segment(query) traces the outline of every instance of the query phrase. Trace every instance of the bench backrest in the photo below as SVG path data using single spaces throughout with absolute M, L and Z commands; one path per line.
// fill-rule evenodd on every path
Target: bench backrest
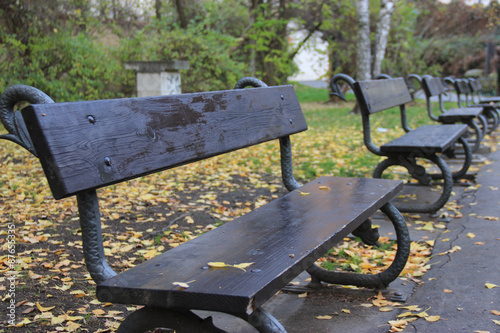
M 469 91 L 469 86 L 466 80 L 461 79 L 457 79 L 455 82 L 455 88 L 457 93 L 460 94 L 469 94 L 470 90 Z
M 366 114 L 370 114 L 388 109 L 394 107 L 403 105 L 412 101 L 412 98 L 404 79 L 402 78 L 396 78 L 392 79 L 375 80 L 361 81 L 354 82 L 354 90 L 361 110 Z
M 239 149 L 306 130 L 307 126 L 292 85 L 275 87 L 245 89 L 166 96 L 48 104 L 34 104 L 21 111 L 33 141 L 53 194 L 57 200 L 86 190 L 94 189 Z
M 482 88 L 480 83 L 478 79 L 471 79 L 467 82 L 469 83 L 469 87 L 471 91 L 471 92 L 478 93 L 481 89 Z
M 427 97 L 438 96 L 443 94 L 447 92 L 446 88 L 443 84 L 442 79 L 439 77 L 423 77 L 422 80 L 422 86 L 425 93 Z

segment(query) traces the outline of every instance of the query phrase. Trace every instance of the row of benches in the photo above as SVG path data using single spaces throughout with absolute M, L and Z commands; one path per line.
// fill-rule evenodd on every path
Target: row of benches
M 405 168 L 409 176 L 421 185 L 430 185 L 433 180 L 442 179 L 442 188 L 439 197 L 433 201 L 417 204 L 402 202 L 396 205 L 399 210 L 407 212 L 434 213 L 443 207 L 450 197 L 453 181 L 466 177 L 472 160 L 472 153 L 478 150 L 485 135 L 495 130 L 498 125 L 498 105 L 491 103 L 472 105 L 467 101 L 465 108 L 459 101 L 458 107 L 446 111 L 443 101 L 445 95 L 449 93 L 449 89 L 441 78 L 428 76 L 409 75 L 406 79 L 400 78 L 392 78 L 385 74 L 380 75 L 374 80 L 357 82 L 346 74 L 338 74 L 333 76 L 330 82 L 331 94 L 346 100 L 339 83 L 344 82 L 351 86 L 361 111 L 365 146 L 374 154 L 385 157 L 373 172 L 373 178 L 382 178 L 385 171 L 390 167 L 397 166 Z M 399 107 L 402 127 L 406 134 L 379 147 L 372 141 L 371 116 L 375 113 L 389 109 Z M 408 124 L 407 105 L 413 101 L 414 81 L 418 82 L 424 90 L 427 103 L 428 118 L 440 124 L 426 125 L 413 129 Z M 467 81 L 446 79 L 446 81 L 460 87 L 459 93 L 470 94 L 469 83 L 475 87 L 475 92 L 480 91 L 476 81 Z M 460 167 L 452 172 L 442 155 L 452 159 L 459 158 Z M 435 115 L 431 100 L 437 96 L 439 102 L 439 115 Z M 440 169 L 439 173 L 430 173 L 429 165 L 418 161 L 431 162 Z
M 0 97 L 0 118 L 8 133 L 0 137 L 17 143 L 39 158 L 55 200 L 76 195 L 83 241 L 83 252 L 87 268 L 97 285 L 97 297 L 100 301 L 145 306 L 126 318 L 117 332 L 142 332 L 159 327 L 167 327 L 180 332 L 221 332 L 209 319 L 202 320 L 191 310 L 207 310 L 227 313 L 244 319 L 261 332 L 286 332 L 285 328 L 261 306 L 305 269 L 312 276 L 311 287 L 321 287 L 321 281 L 383 289 L 401 273 L 409 256 L 410 240 L 405 220 L 391 201 L 403 187 L 402 181 L 383 179 L 321 177 L 304 185 L 298 184 L 293 175 L 291 136 L 308 128 L 292 86 L 269 87 L 256 78 L 244 78 L 237 83 L 234 90 L 153 97 L 65 103 L 54 103 L 50 97 L 33 87 L 15 86 L 6 89 Z M 258 144 L 272 140 L 279 140 L 283 184 L 290 191 L 287 195 L 124 272 L 116 273 L 107 262 L 103 246 L 97 189 Z M 403 211 L 434 212 L 440 209 L 449 198 L 454 177 L 462 177 L 470 164 L 471 154 L 465 135 L 468 126 L 464 124 L 426 125 L 413 130 L 407 125 L 405 107 L 412 99 L 403 78 L 356 82 L 344 74 L 332 78 L 332 89 L 342 97 L 337 82 L 344 79 L 353 89 L 362 111 L 365 144 L 372 153 L 388 157 L 375 169 L 374 178 L 382 178 L 382 173 L 391 165 L 402 165 L 419 182 L 428 184 L 434 179 L 442 179 L 444 185 L 439 199 L 430 205 L 398 206 Z M 394 225 L 397 238 L 397 253 L 393 263 L 382 273 L 371 275 L 327 271 L 316 265 L 315 261 L 351 232 L 374 245 L 379 237 L 369 218 L 380 209 Z M 370 134 L 370 115 L 395 106 L 399 107 L 406 135 L 379 147 L 372 142 Z M 463 168 L 453 174 L 440 154 L 453 155 L 458 141 L 466 155 Z M 424 158 L 439 166 L 440 174 L 430 174 L 416 162 Z M 210 266 L 211 262 L 222 262 L 228 265 L 249 264 L 251 269 L 230 269 Z M 32 103 L 19 112 L 14 108 L 21 101 Z M 190 281 L 188 289 L 177 283 Z

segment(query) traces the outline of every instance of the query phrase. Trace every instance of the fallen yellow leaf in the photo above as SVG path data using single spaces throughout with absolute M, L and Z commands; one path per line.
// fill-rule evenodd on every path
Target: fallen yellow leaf
M 495 315 L 500 316 L 500 311 L 495 310 L 491 310 L 491 313 Z
M 379 310 L 381 312 L 389 312 L 393 310 L 393 308 L 391 307 L 380 307 Z
M 467 235 L 466 236 L 470 238 L 473 238 L 477 236 L 473 233 L 467 233 Z
M 452 293 L 453 291 L 449 289 L 444 289 L 443 291 L 446 293 Z
M 66 320 L 65 315 L 61 315 L 63 316 L 52 317 L 51 320 L 51 325 L 58 325 L 62 323 Z
M 106 312 L 104 310 L 100 309 L 94 309 L 96 310 L 92 310 L 92 313 L 97 316 L 101 316 L 105 314 Z
M 40 312 L 46 312 L 51 310 L 55 308 L 55 306 L 48 307 L 44 307 L 39 304 L 39 302 L 36 302 L 36 306 Z
M 486 288 L 491 289 L 496 287 L 500 287 L 498 285 L 490 283 L 485 283 Z
M 428 222 L 424 225 L 425 226 L 421 228 L 421 230 L 432 231 L 434 231 L 433 223 L 432 222 Z
M 433 315 L 435 316 L 431 316 L 425 317 L 425 320 L 431 322 L 435 322 L 439 320 L 440 318 L 440 316 L 438 315 Z
M 341 309 L 341 312 L 350 314 L 351 313 L 350 310 L 346 309 Z
M 173 282 L 172 284 L 180 287 L 185 289 L 189 288 L 189 284 L 185 282 Z
M 394 327 L 399 328 L 405 328 L 408 323 L 408 321 L 404 319 L 399 319 L 401 320 L 393 321 L 388 321 L 389 324 Z
M 245 271 L 245 267 L 246 268 L 252 265 L 254 263 L 253 262 L 249 263 L 242 263 L 231 266 L 233 267 L 241 269 Z
M 407 309 L 411 311 L 419 311 L 421 310 L 418 305 L 410 305 L 412 306 L 407 306 L 401 307 L 399 308 Z
M 319 189 L 324 190 L 330 190 L 330 187 L 326 186 L 322 186 L 324 185 L 320 186 L 319 185 Z
M 208 265 L 209 267 L 216 268 L 224 268 L 228 266 L 223 262 L 209 262 Z
M 419 313 L 413 314 L 416 316 L 422 318 L 428 317 L 429 316 L 426 311 L 424 311 Z
M 332 316 L 328 315 L 318 315 L 320 316 L 316 316 L 316 319 L 324 320 L 328 320 L 333 318 Z

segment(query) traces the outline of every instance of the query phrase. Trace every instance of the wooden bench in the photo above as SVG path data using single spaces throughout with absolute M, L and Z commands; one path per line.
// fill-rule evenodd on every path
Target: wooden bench
M 467 106 L 476 107 L 482 107 L 485 115 L 488 122 L 488 128 L 487 133 L 490 134 L 498 128 L 500 121 L 500 107 L 498 102 L 488 101 L 490 102 L 481 101 L 481 91 L 482 87 L 478 79 L 470 78 L 465 81 L 467 82 L 469 89 L 466 95 L 466 102 Z
M 126 318 L 117 332 L 142 332 L 159 327 L 174 329 L 178 332 L 222 332 L 208 319 L 203 320 L 190 310 L 203 310 L 223 312 L 242 318 L 262 332 L 285 332 L 285 328 L 270 314 L 260 307 L 305 269 L 312 274 L 313 285 L 317 287 L 324 281 L 331 283 L 346 283 L 375 288 L 384 288 L 400 274 L 408 258 L 410 241 L 404 218 L 389 201 L 403 187 L 400 181 L 376 179 L 321 177 L 303 186 L 294 181 L 290 135 L 306 130 L 307 125 L 292 86 L 268 87 L 255 78 L 244 78 L 238 82 L 235 90 L 166 96 L 65 103 L 53 103 L 49 97 L 32 87 L 14 86 L 6 90 L 0 98 L 0 115 L 9 134 L 1 137 L 21 144 L 39 157 L 55 200 L 76 195 L 83 241 L 83 252 L 87 268 L 97 285 L 97 297 L 100 301 L 145 306 Z M 117 275 L 106 261 L 102 241 L 100 214 L 96 189 L 258 144 L 279 139 L 283 182 L 290 193 L 173 249 Z M 389 217 L 396 229 L 398 249 L 395 260 L 383 273 L 371 275 L 326 271 L 315 264 L 316 260 L 350 233 L 363 229 L 366 236 L 379 235 L 370 225 L 369 217 L 379 209 Z M 20 116 L 11 109 L 19 100 L 35 103 L 23 109 Z M 220 265 L 240 265 L 241 269 Z M 241 89 L 250 85 L 257 88 Z
M 350 85 L 353 90 L 360 108 L 362 118 L 364 143 L 368 150 L 377 155 L 388 157 L 375 168 L 373 178 L 381 178 L 384 171 L 391 166 L 403 166 L 413 178 L 423 185 L 429 185 L 434 177 L 443 179 L 443 184 L 441 194 L 435 202 L 414 204 L 400 203 L 396 206 L 402 211 L 410 212 L 435 213 L 445 205 L 451 194 L 453 182 L 453 177 L 459 177 L 467 172 L 472 158 L 469 145 L 463 137 L 467 130 L 467 125 L 461 124 L 426 125 L 412 130 L 407 124 L 406 104 L 413 101 L 411 95 L 403 78 L 390 79 L 383 77 L 377 80 L 357 81 L 344 74 L 335 74 L 330 81 L 330 88 L 341 98 L 346 99 L 339 89 L 338 82 L 343 81 Z M 379 147 L 372 140 L 370 118 L 372 114 L 396 107 L 400 109 L 402 127 L 406 134 Z M 466 152 L 468 157 L 460 170 L 453 174 L 447 164 L 438 154 L 446 154 L 453 157 L 456 142 L 461 144 Z M 430 161 L 437 165 L 442 173 L 438 175 L 430 175 L 422 165 L 417 164 L 418 159 Z
M 476 96 L 478 99 L 477 103 L 500 103 L 500 96 L 483 96 L 482 93 L 482 86 L 478 79 L 469 79 L 473 84 L 474 88 L 474 92 Z
M 441 78 L 437 77 L 432 77 L 428 75 L 424 75 L 421 79 L 421 84 L 426 96 L 428 115 L 430 119 L 445 124 L 463 123 L 468 125 L 472 133 L 468 139 L 472 150 L 474 153 L 480 147 L 481 141 L 486 133 L 485 128 L 487 127 L 485 118 L 483 115 L 484 108 L 480 107 L 462 107 L 446 110 L 444 106 L 443 96 L 448 93 L 448 89 L 444 86 Z M 437 96 L 439 100 L 439 110 L 440 114 L 436 116 L 433 112 L 431 98 Z M 475 122 L 480 121 L 483 126 L 483 129 Z

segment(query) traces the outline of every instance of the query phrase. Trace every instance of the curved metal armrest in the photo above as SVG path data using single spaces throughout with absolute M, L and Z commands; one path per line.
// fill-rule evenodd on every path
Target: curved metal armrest
M 35 156 L 37 156 L 35 149 L 23 119 L 19 112 L 15 112 L 15 106 L 21 102 L 27 102 L 33 104 L 55 103 L 48 95 L 36 88 L 25 85 L 15 85 L 6 89 L 0 96 L 0 120 L 9 134 L 0 135 L 1 139 L 9 140 L 18 144 L 29 151 Z
M 387 79 L 392 79 L 392 77 L 390 75 L 382 73 L 381 73 L 377 75 L 376 75 L 374 79 L 376 80 Z

